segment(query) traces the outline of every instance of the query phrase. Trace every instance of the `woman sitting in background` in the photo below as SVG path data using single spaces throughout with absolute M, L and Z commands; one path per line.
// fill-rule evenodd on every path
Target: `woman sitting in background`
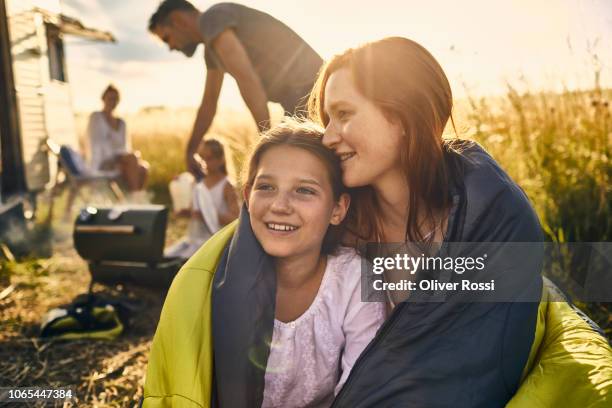
M 129 192 L 142 196 L 148 173 L 148 163 L 141 159 L 139 151 L 132 151 L 126 136 L 126 126 L 124 121 L 112 114 L 119 102 L 119 92 L 113 85 L 109 85 L 102 94 L 103 107 L 102 111 L 92 113 L 90 117 L 87 131 L 90 143 L 91 159 L 91 166 L 93 170 L 110 176 L 116 176 L 124 182 Z

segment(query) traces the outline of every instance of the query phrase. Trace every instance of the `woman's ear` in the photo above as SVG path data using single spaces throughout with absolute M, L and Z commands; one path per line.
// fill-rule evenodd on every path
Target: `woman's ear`
M 331 219 L 330 220 L 330 224 L 335 225 L 339 225 L 343 221 L 346 216 L 350 205 L 350 195 L 346 193 L 341 194 L 332 211 Z
M 385 116 L 387 116 L 387 120 L 397 129 L 398 134 L 404 136 L 406 135 L 406 131 L 403 123 L 401 119 L 398 115 L 394 114 L 389 114 Z

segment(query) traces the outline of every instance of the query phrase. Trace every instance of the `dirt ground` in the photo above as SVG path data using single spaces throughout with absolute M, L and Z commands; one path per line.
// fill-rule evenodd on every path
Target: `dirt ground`
M 44 388 L 68 387 L 72 389 L 74 398 L 67 402 L 58 401 L 44 406 L 112 407 L 134 407 L 142 395 L 148 354 L 166 292 L 162 290 L 125 285 L 110 287 L 99 284 L 93 285 L 94 292 L 116 299 L 123 299 L 138 307 L 138 311 L 131 313 L 123 333 L 116 340 L 74 340 L 70 341 L 46 340 L 39 337 L 41 320 L 48 310 L 71 302 L 76 296 L 88 292 L 90 277 L 87 265 L 74 250 L 71 237 L 71 223 L 54 223 L 52 240 L 53 256 L 47 259 L 39 258 L 17 262 L 4 262 L 0 268 L 0 354 L 0 387 L 27 387 L 38 386 Z M 171 242 L 184 232 L 187 221 L 170 218 L 166 242 Z M 18 406 L 43 406 L 43 402 L 32 402 Z

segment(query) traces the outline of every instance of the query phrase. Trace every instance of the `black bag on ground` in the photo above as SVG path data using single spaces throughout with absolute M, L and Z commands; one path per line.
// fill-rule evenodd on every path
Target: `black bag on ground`
M 77 296 L 71 303 L 49 310 L 43 318 L 40 330 L 40 338 L 52 338 L 68 340 L 85 339 L 94 339 L 113 340 L 123 332 L 126 317 L 122 318 L 117 307 L 118 303 L 109 301 L 91 293 Z
M 104 208 L 87 207 L 81 211 L 75 222 L 73 238 L 75 249 L 81 257 L 88 261 L 93 281 L 110 284 L 127 282 L 148 286 L 168 286 L 182 264 L 182 260 L 175 258 L 164 258 L 163 253 L 168 212 L 166 206 L 156 205 L 123 205 Z

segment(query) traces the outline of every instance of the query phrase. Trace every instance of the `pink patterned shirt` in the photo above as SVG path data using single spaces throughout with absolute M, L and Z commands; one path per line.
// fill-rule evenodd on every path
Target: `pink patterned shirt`
M 326 268 L 319 290 L 310 307 L 295 321 L 284 323 L 275 319 L 271 348 L 265 375 L 265 389 L 262 407 L 329 407 L 346 380 L 355 361 L 374 336 L 385 318 L 385 303 L 361 302 L 361 259 L 353 249 L 340 248 L 336 255 L 328 256 Z

